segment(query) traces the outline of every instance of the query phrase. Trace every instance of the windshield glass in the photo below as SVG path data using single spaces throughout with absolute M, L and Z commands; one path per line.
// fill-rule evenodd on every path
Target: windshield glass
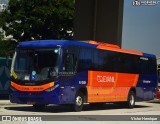
M 59 59 L 60 53 L 60 48 L 55 48 L 51 49 L 18 49 L 15 54 L 13 59 L 11 71 L 11 76 L 16 79 L 30 81 L 30 80 L 35 81 L 39 81 L 51 79 L 55 76 L 57 76 L 59 69 L 59 63 L 60 57 Z

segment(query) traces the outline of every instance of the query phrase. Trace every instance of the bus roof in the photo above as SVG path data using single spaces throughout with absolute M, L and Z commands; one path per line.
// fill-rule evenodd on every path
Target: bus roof
M 89 44 L 85 42 L 82 42 L 74 40 L 35 40 L 37 41 L 22 42 L 18 45 L 18 48 L 45 48 L 59 46 L 59 45 L 63 47 L 73 45 L 84 46 L 89 47 L 96 48 L 96 45 L 92 44 Z
M 150 54 L 144 53 L 136 51 L 130 50 L 121 49 L 119 46 L 106 43 L 102 43 L 94 41 L 85 41 L 69 40 L 36 40 L 34 41 L 22 42 L 16 47 L 19 48 L 47 48 L 52 47 L 59 46 L 63 47 L 72 45 L 79 46 L 94 48 L 107 50 L 119 52 L 124 53 L 132 54 L 142 56 L 150 57 L 154 58 L 157 56 Z

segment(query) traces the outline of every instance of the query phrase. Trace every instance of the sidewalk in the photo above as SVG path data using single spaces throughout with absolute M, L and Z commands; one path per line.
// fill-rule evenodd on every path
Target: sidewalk
M 6 100 L 0 99 L 0 106 L 5 105 L 12 105 L 10 104 L 15 105 L 15 103 L 12 103 L 8 100 Z

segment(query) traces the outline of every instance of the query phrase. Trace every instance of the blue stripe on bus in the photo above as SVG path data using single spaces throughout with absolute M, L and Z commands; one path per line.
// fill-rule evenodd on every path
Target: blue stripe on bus
M 81 46 L 95 48 L 98 46 L 94 44 L 89 44 L 84 42 L 80 42 L 75 40 L 70 41 L 72 40 L 38 40 L 36 41 L 22 42 L 18 45 L 18 48 L 45 48 L 54 47 L 58 45 L 62 46 L 63 47 L 71 45 Z
M 146 57 L 156 58 L 156 56 L 152 54 L 143 53 L 143 56 Z

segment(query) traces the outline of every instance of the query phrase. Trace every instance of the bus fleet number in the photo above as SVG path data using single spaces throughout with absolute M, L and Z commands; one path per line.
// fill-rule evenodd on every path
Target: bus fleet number
M 79 84 L 86 84 L 86 81 L 79 81 Z

